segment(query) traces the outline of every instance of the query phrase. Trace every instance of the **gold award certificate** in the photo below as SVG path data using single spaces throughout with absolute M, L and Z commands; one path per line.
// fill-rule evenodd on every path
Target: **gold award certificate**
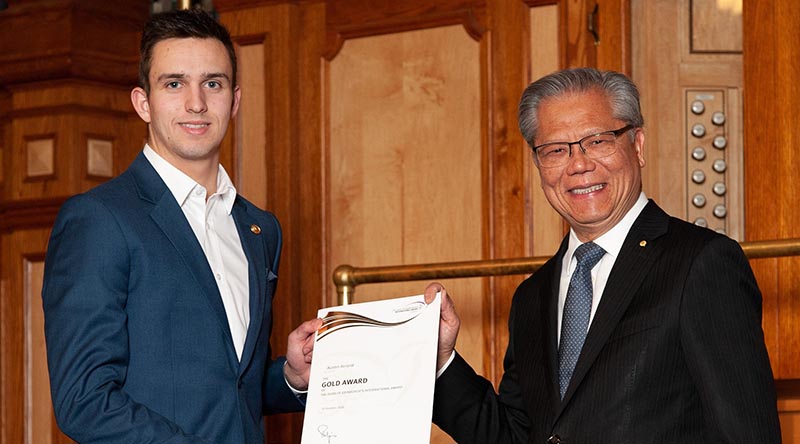
M 395 444 L 428 444 L 430 437 L 440 310 L 440 295 L 430 304 L 425 304 L 423 295 L 406 297 L 320 309 L 317 315 L 325 321 L 316 333 L 301 444 Z

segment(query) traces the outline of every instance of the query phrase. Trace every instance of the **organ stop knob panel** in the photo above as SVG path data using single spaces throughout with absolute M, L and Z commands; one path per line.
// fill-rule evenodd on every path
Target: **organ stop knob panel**
M 687 221 L 733 236 L 732 231 L 739 232 L 733 213 L 740 211 L 730 205 L 737 205 L 738 199 L 730 197 L 731 181 L 739 179 L 730 170 L 731 162 L 738 163 L 738 151 L 732 142 L 731 119 L 726 113 L 726 90 L 687 90 L 686 124 L 687 132 L 686 138 L 687 158 L 686 178 L 687 188 L 686 204 L 687 208 Z

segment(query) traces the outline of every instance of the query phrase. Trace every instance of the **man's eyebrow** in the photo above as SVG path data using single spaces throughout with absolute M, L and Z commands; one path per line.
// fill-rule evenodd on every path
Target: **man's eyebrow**
M 159 82 L 169 79 L 182 79 L 186 78 L 186 75 L 182 73 L 167 73 L 160 75 L 157 79 L 158 83 Z
M 227 74 L 223 72 L 218 72 L 220 73 L 203 73 L 201 77 L 205 80 L 212 79 L 224 78 L 226 80 L 230 80 L 228 75 Z
M 157 81 L 160 82 L 171 79 L 182 80 L 188 77 L 185 73 L 166 73 L 161 75 L 157 79 Z M 214 79 L 220 79 L 220 78 L 230 81 L 229 77 L 226 73 L 222 72 L 213 72 L 211 73 L 204 73 L 200 76 L 203 80 Z

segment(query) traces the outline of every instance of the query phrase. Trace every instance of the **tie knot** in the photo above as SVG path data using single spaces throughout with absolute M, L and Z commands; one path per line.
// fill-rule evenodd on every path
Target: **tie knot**
M 577 248 L 574 254 L 575 258 L 576 258 L 578 267 L 587 267 L 588 269 L 592 269 L 602 257 L 605 253 L 602 247 L 592 242 L 588 242 L 581 245 Z

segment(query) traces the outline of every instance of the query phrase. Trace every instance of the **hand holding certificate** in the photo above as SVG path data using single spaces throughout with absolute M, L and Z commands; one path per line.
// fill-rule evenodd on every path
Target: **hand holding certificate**
M 415 296 L 322 309 L 318 315 L 325 322 L 316 334 L 302 438 L 302 444 L 375 443 L 421 444 L 429 442 L 436 367 L 437 342 L 441 300 L 439 296 L 426 306 L 423 295 Z

